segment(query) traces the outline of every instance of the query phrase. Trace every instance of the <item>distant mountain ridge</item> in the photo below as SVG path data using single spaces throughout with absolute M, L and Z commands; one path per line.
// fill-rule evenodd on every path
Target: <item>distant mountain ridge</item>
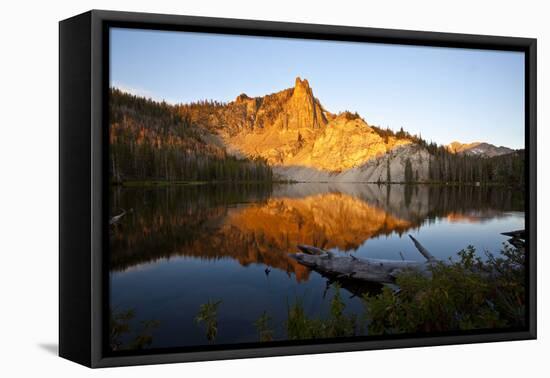
M 502 146 L 497 146 L 484 142 L 461 143 L 457 141 L 455 141 L 446 146 L 450 153 L 473 155 L 488 157 L 492 157 L 499 156 L 507 154 L 514 152 L 514 150 L 510 148 Z

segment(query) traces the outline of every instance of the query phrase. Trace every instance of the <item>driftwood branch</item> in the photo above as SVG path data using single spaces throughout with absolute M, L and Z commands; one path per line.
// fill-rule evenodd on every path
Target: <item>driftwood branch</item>
M 435 261 L 437 260 L 421 243 L 411 235 L 409 235 L 409 237 L 413 242 L 418 251 L 429 261 Z
M 114 225 L 120 222 L 125 215 L 127 215 L 127 214 L 126 210 L 123 209 L 121 213 L 112 217 L 111 218 L 109 222 L 110 225 Z M 130 213 L 134 211 L 131 208 L 128 212 Z

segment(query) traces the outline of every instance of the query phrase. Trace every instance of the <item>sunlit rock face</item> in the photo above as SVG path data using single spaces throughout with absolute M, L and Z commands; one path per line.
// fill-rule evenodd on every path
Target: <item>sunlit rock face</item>
M 294 87 L 260 97 L 250 97 L 243 93 L 230 103 L 219 106 L 197 106 L 186 110 L 194 122 L 200 125 L 215 137 L 204 135 L 204 140 L 224 147 L 229 154 L 251 158 L 263 158 L 275 169 L 279 179 L 289 179 L 297 181 L 375 181 L 380 177 L 386 181 L 386 168 L 377 170 L 371 163 L 380 164 L 377 159 L 385 158 L 390 161 L 390 169 L 396 179 L 402 176 L 405 164 L 403 154 L 412 151 L 406 149 L 392 156 L 392 151 L 411 144 L 411 140 L 392 136 L 382 137 L 363 119 L 356 114 L 346 112 L 336 115 L 326 110 L 315 96 L 312 88 L 307 80 L 297 77 Z M 418 165 L 420 178 L 427 176 L 427 165 Z
M 296 80 L 292 95 L 287 103 L 284 110 L 279 115 L 285 129 L 321 129 L 327 125 L 327 121 L 322 108 L 318 100 L 314 98 L 312 89 L 306 79 L 302 80 L 298 77 Z
M 391 137 L 385 140 L 379 135 L 359 116 L 347 113 L 336 116 L 326 111 L 315 97 L 308 81 L 297 78 L 294 87 L 262 98 L 260 107 L 256 109 L 254 100 L 243 95 L 239 96 L 234 103 L 246 103 L 247 111 L 247 119 L 254 119 L 253 127 L 243 129 L 235 134 L 225 134 L 225 141 L 231 151 L 251 158 L 262 157 L 275 167 L 281 178 L 299 181 L 311 181 L 318 179 L 331 181 L 366 180 L 371 174 L 340 176 L 340 174 L 354 168 L 359 168 L 371 160 L 383 156 L 394 149 L 412 143 L 408 140 Z M 395 163 L 391 169 L 398 169 Z M 312 171 L 319 173 L 312 176 Z

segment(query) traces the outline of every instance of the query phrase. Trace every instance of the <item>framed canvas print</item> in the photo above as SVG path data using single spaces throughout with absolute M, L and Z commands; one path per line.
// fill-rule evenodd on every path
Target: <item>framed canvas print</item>
M 60 22 L 60 356 L 93 367 L 97 367 L 529 339 L 536 338 L 536 40 L 532 39 L 101 11 L 92 11 Z

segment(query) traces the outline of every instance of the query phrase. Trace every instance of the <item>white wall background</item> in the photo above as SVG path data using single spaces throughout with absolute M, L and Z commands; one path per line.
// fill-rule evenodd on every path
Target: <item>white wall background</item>
M 407 376 L 439 377 L 492 376 L 497 377 L 544 376 L 550 372 L 549 355 L 548 298 L 548 258 L 549 202 L 542 194 L 550 190 L 546 164 L 550 163 L 549 134 L 546 127 L 549 80 L 550 29 L 545 1 L 465 0 L 458 1 L 390 0 L 364 1 L 333 0 L 329 2 L 288 0 L 256 1 L 235 0 L 165 1 L 161 0 L 30 1 L 3 2 L 0 39 L 0 223 L 0 375 L 4 377 L 32 376 L 73 377 L 95 376 L 116 377 L 197 377 L 306 377 L 368 377 Z M 538 38 L 539 209 L 539 341 L 532 341 L 347 353 L 201 363 L 90 370 L 55 356 L 57 346 L 58 146 L 58 21 L 93 8 L 195 15 L 437 31 L 533 37 Z

